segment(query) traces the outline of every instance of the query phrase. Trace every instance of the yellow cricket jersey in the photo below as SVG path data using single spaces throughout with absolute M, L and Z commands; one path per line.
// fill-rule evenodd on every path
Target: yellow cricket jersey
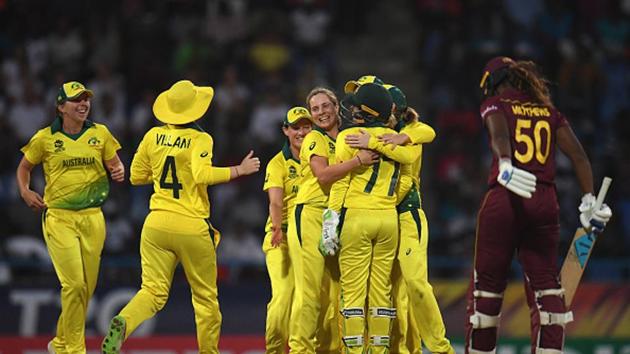
M 86 120 L 81 131 L 77 134 L 68 134 L 62 131 L 62 119 L 57 117 L 50 126 L 39 130 L 21 150 L 28 161 L 34 165 L 42 163 L 46 184 L 44 195 L 44 200 L 48 208 L 55 208 L 75 210 L 102 206 L 109 193 L 109 180 L 102 161 L 112 159 L 121 147 L 119 143 L 108 130 L 106 126 Z
M 330 194 L 329 208 L 339 212 L 342 207 L 351 208 L 376 209 L 385 209 L 394 208 L 398 201 L 397 189 L 400 183 L 404 183 L 408 187 L 411 183 L 411 175 L 410 164 L 402 164 L 384 156 L 374 165 L 356 168 L 344 177 L 333 184 Z M 349 134 L 358 134 L 361 127 L 352 127 L 341 132 L 337 138 L 336 149 L 336 162 L 339 163 L 353 159 L 359 150 L 349 147 L 345 142 L 345 136 Z M 373 136 L 377 136 L 390 133 L 397 133 L 393 130 L 385 127 L 363 127 Z
M 300 186 L 295 203 L 298 204 L 313 204 L 325 208 L 327 205 L 330 188 L 322 188 L 319 183 L 316 176 L 313 173 L 310 166 L 311 157 L 315 155 L 328 158 L 329 166 L 335 162 L 335 139 L 331 138 L 323 129 L 314 127 L 305 137 L 302 144 L 300 152 Z
M 288 142 L 287 142 L 281 151 L 272 158 L 268 164 L 266 169 L 266 173 L 263 190 L 266 191 L 273 187 L 283 188 L 282 230 L 286 233 L 288 222 L 288 213 L 294 205 L 295 199 L 298 192 L 298 186 L 300 162 L 293 157 Z M 271 217 L 268 217 L 265 228 L 265 232 L 271 232 Z
M 421 208 L 420 182 L 420 173 L 422 165 L 422 144 L 431 143 L 434 139 L 436 135 L 434 129 L 430 126 L 421 122 L 415 121 L 403 126 L 399 133 L 409 136 L 411 143 L 419 148 L 419 152 L 416 159 L 411 165 L 411 173 L 413 184 L 409 190 L 399 190 L 399 194 L 404 194 L 397 208 L 400 213 L 409 210 L 413 210 Z
M 422 164 L 422 144 L 430 143 L 434 140 L 436 133 L 432 127 L 422 122 L 415 121 L 404 126 L 400 131 L 400 133 L 409 136 L 412 145 L 418 146 L 419 151 L 412 165 L 411 171 L 414 184 L 418 189 L 420 186 L 420 172 Z
M 200 130 L 196 124 L 192 123 L 184 126 L 167 125 L 152 128 L 145 134 L 135 154 L 132 162 L 130 179 L 132 184 L 136 185 L 153 183 L 154 191 L 150 201 L 150 209 L 170 211 L 193 217 L 208 218 L 210 213 L 210 209 L 207 186 L 229 181 L 231 177 L 229 167 L 212 167 L 212 161 L 213 141 L 210 135 Z

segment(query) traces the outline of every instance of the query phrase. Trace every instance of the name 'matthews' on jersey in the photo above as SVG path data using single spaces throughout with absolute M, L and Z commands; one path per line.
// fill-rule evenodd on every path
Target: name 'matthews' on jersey
M 506 119 L 509 129 L 512 152 L 512 164 L 536 175 L 538 182 L 547 183 L 553 183 L 555 176 L 555 149 L 557 129 L 568 124 L 565 116 L 554 108 L 537 103 L 524 93 L 512 89 L 508 89 L 500 94 L 486 99 L 482 104 L 480 110 L 483 122 L 494 113 L 502 113 Z M 495 185 L 498 173 L 498 159 L 494 155 L 488 181 L 489 185 Z

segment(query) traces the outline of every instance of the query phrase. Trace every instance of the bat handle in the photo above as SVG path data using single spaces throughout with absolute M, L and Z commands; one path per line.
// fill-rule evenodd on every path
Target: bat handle
M 597 196 L 596 201 L 594 208 L 594 210 L 599 210 L 601 207 L 603 203 L 608 190 L 612 181 L 611 177 L 604 177 L 603 181 Z

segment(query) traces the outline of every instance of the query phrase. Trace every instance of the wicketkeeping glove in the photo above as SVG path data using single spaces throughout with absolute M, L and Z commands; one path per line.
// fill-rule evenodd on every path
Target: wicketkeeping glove
M 536 176 L 531 173 L 513 166 L 509 158 L 501 158 L 499 161 L 499 173 L 496 180 L 503 186 L 514 193 L 524 198 L 531 198 L 536 188 Z
M 339 215 L 334 211 L 330 209 L 325 209 L 323 213 L 322 234 L 319 245 L 319 250 L 322 255 L 327 256 L 334 256 L 339 248 L 339 240 L 337 232 L 337 228 L 339 223 Z
M 605 226 L 612 216 L 612 211 L 606 204 L 602 204 L 598 210 L 595 210 L 596 198 L 591 193 L 587 193 L 582 197 L 580 205 L 578 209 L 580 212 L 580 221 L 583 227 L 586 229 L 592 228 L 593 231 L 602 232 Z

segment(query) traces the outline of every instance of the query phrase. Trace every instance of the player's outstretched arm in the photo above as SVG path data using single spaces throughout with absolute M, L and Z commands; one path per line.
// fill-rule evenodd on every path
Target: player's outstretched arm
M 239 165 L 233 166 L 230 167 L 231 171 L 231 179 L 252 174 L 260 170 L 260 158 L 253 156 L 254 154 L 253 150 L 250 150 L 249 152 L 243 159 Z

